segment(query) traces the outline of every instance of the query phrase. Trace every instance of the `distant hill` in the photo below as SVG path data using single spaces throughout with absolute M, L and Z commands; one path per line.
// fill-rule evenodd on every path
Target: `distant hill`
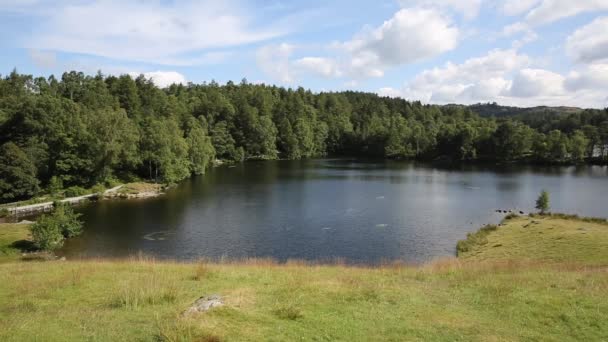
M 513 116 L 524 117 L 533 114 L 553 114 L 557 115 L 578 113 L 584 110 L 582 108 L 574 107 L 568 107 L 564 106 L 556 107 L 540 106 L 527 108 L 504 106 L 499 105 L 495 103 L 488 103 L 486 104 L 478 104 L 462 107 L 467 107 L 482 117 L 508 117 Z M 452 104 L 447 106 L 453 106 Z

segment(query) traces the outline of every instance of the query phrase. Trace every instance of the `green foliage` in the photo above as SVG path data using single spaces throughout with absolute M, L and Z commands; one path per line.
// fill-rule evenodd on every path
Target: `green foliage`
M 59 194 L 63 189 L 63 182 L 60 177 L 54 176 L 50 179 L 47 189 L 48 188 L 49 193 L 53 196 L 55 196 Z
M 74 197 L 83 196 L 89 194 L 88 190 L 82 187 L 78 186 L 73 186 L 66 189 L 65 189 L 64 193 L 65 197 Z
M 75 213 L 69 205 L 55 202 L 53 212 L 50 214 L 41 215 L 34 224 L 30 227 L 33 241 L 36 246 L 41 250 L 50 251 L 60 248 L 63 244 L 64 239 L 74 237 L 81 234 L 83 225 L 79 218 L 79 214 Z
M 35 246 L 41 250 L 48 251 L 52 251 L 63 246 L 64 238 L 58 221 L 54 219 L 51 215 L 41 215 L 31 227 L 31 233 Z
M 0 202 L 8 202 L 28 198 L 34 196 L 39 190 L 38 186 L 39 182 L 36 176 L 36 169 L 34 164 L 24 152 L 18 146 L 11 142 L 0 145 Z
M 547 211 L 548 211 L 550 207 L 549 204 L 550 201 L 548 192 L 544 190 L 542 190 L 538 198 L 537 197 L 535 208 L 538 209 L 541 214 L 543 214 Z
M 102 184 L 97 184 L 91 188 L 91 192 L 94 194 L 96 194 L 100 195 L 104 193 L 106 189 L 106 187 Z

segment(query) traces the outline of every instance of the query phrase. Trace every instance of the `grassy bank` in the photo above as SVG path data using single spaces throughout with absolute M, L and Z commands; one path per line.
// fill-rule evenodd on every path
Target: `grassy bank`
M 487 242 L 455 259 L 448 259 L 417 267 L 397 265 L 375 268 L 308 265 L 301 263 L 276 264 L 267 260 L 253 260 L 232 264 L 182 263 L 160 262 L 143 258 L 117 261 L 97 260 L 86 261 L 18 262 L 14 260 L 0 265 L 0 341 L 77 341 L 84 340 L 107 341 L 386 341 L 418 340 L 423 341 L 517 341 L 521 340 L 556 341 L 598 341 L 608 339 L 608 278 L 605 267 L 589 267 L 584 264 L 608 265 L 601 253 L 607 231 L 602 224 L 580 221 L 592 232 L 598 248 L 593 258 L 568 250 L 567 264 L 546 256 L 558 253 L 540 250 L 546 248 L 564 250 L 564 246 L 549 242 L 537 243 L 537 254 L 527 247 L 508 254 L 492 254 L 483 248 L 501 243 L 510 247 L 508 240 L 497 242 L 495 235 L 525 225 L 526 220 L 540 221 L 533 229 L 553 231 L 567 223 L 558 218 L 516 218 L 486 235 Z M 199 296 L 221 294 L 226 306 L 188 317 L 182 314 Z M 535 240 L 542 241 L 553 235 L 536 233 Z M 574 236 L 575 245 L 591 247 Z
M 479 231 L 469 235 L 467 239 L 458 243 L 459 258 L 469 261 L 518 260 L 526 259 L 550 262 L 566 262 L 591 265 L 608 265 L 608 224 L 605 220 L 581 218 L 564 215 L 552 215 L 538 216 L 516 216 L 504 220 L 500 226 L 486 226 Z

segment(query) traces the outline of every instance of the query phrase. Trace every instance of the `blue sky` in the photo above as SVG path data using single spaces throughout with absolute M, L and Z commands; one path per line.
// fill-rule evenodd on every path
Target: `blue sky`
M 466 103 L 489 102 L 520 106 L 559 105 L 602 108 L 608 106 L 608 0 L 455 0 L 303 1 L 287 0 L 251 1 L 229 0 L 225 1 L 61 0 L 0 0 L 1 73 L 6 74 L 16 67 L 19 72 L 37 75 L 59 75 L 68 69 L 93 74 L 100 70 L 105 74 L 145 74 L 162 87 L 172 82 L 237 81 L 246 78 L 250 81 L 294 87 L 301 86 L 317 91 L 353 89 L 433 103 Z

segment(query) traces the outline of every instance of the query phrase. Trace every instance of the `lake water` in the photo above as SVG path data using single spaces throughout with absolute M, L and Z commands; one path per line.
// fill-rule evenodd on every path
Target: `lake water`
M 184 260 L 259 257 L 271 257 L 279 260 L 298 259 L 325 261 L 341 259 L 349 263 L 373 264 L 384 261 L 399 260 L 414 263 L 426 261 L 437 257 L 454 255 L 456 242 L 485 223 L 497 223 L 505 215 L 496 213 L 497 209 L 532 211 L 537 194 L 544 188 L 550 192 L 552 210 L 588 216 L 608 217 L 608 168 L 599 166 L 567 167 L 494 167 L 482 166 L 441 167 L 418 163 L 389 161 L 369 162 L 339 159 L 324 160 L 251 162 L 211 169 L 206 175 L 184 182 L 161 197 L 144 200 L 119 200 L 94 203 L 79 208 L 85 222 L 85 231 L 82 236 L 68 241 L 60 253 L 68 257 L 125 257 L 139 252 L 159 258 Z

